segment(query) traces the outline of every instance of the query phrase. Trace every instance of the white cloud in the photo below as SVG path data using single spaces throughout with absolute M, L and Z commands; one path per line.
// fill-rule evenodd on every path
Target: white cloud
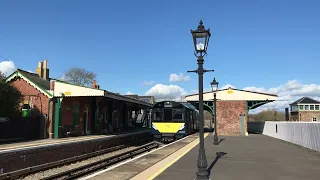
M 129 91 L 125 94 L 128 95 L 132 95 L 135 94 Z
M 267 104 L 260 107 L 254 110 L 250 111 L 251 113 L 255 113 L 259 112 L 263 110 L 272 109 L 283 111 L 284 111 L 285 108 L 289 107 L 289 104 L 298 99 L 305 96 L 320 101 L 320 84 L 301 84 L 299 81 L 295 80 L 291 80 L 286 83 L 274 88 L 264 89 L 266 88 L 260 87 L 247 87 L 243 89 L 246 90 L 260 92 L 274 94 L 278 95 L 278 100 Z
M 192 94 L 198 94 L 199 90 L 197 89 L 195 90 L 191 90 L 189 94 L 189 95 Z M 211 92 L 212 90 L 211 86 L 210 88 L 204 88 L 203 90 L 204 94 L 206 92 Z
M 6 77 L 7 76 L 10 75 L 12 73 L 16 70 L 16 67 L 13 61 L 1 61 L 0 64 L 0 72 L 4 73 Z
M 145 93 L 145 95 L 149 96 L 153 96 L 159 101 L 165 100 L 184 101 L 184 98 L 187 94 L 187 92 L 182 88 L 176 85 L 169 85 L 157 84 L 154 86 Z
M 143 85 L 148 86 L 150 86 L 154 84 L 156 82 L 152 81 L 145 81 L 144 80 Z
M 276 110 L 280 111 L 284 111 L 285 108 L 289 107 L 289 104 L 300 98 L 305 97 L 309 97 L 316 100 L 320 101 L 320 84 L 303 84 L 296 80 L 291 80 L 286 83 L 278 86 L 279 87 L 275 87 L 267 89 L 262 87 L 246 87 L 242 89 L 244 90 L 273 94 L 278 95 L 278 100 L 270 103 L 268 103 L 255 109 L 250 111 L 250 113 L 257 113 L 263 110 L 273 109 Z M 226 84 L 228 85 L 224 85 L 221 89 L 224 89 L 229 87 L 236 88 L 236 87 L 230 84 Z M 198 93 L 198 90 L 193 90 L 188 94 L 194 94 Z M 212 91 L 208 88 L 207 89 L 208 91 Z M 206 89 L 203 91 L 206 92 Z
M 28 70 L 28 72 L 33 73 L 33 71 L 32 70 Z
M 190 78 L 187 74 L 186 76 L 182 73 L 178 74 L 180 75 L 174 74 L 170 74 L 169 81 L 170 82 L 174 82 L 189 81 L 190 79 Z
M 230 87 L 235 89 L 236 87 L 230 84 L 227 84 L 222 87 L 218 89 L 228 89 Z

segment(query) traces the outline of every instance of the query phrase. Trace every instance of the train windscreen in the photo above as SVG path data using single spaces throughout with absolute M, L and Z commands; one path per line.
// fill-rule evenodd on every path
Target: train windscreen
M 180 108 L 166 108 L 162 109 L 154 110 L 152 114 L 152 121 L 155 122 L 184 122 L 184 110 Z
M 169 109 L 164 109 L 164 120 L 165 122 L 169 122 L 172 121 L 172 109 L 171 108 Z

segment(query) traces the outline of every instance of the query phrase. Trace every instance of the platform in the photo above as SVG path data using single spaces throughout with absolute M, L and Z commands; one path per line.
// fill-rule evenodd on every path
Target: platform
M 138 132 L 143 131 L 150 130 L 147 128 L 133 128 L 120 132 L 116 132 L 111 134 L 101 135 L 90 135 L 74 137 L 63 138 L 55 139 L 46 139 L 30 141 L 19 142 L 3 144 L 0 144 L 0 153 L 15 150 L 30 148 L 38 147 L 36 148 L 47 146 L 51 146 L 63 144 L 68 143 L 82 142 L 83 141 L 94 140 L 104 138 L 110 138 L 119 135 Z
M 267 180 L 315 180 L 320 178 L 320 153 L 286 142 L 262 135 L 255 135 L 251 134 L 248 136 L 235 136 L 219 137 L 223 140 L 219 146 L 213 146 L 212 134 L 211 134 L 205 138 L 205 146 L 208 163 L 208 171 L 210 172 L 212 180 Z M 161 166 L 164 168 L 151 172 L 152 168 L 147 169 L 149 176 L 145 176 L 144 179 L 167 180 L 181 180 L 194 180 L 197 169 L 197 160 L 199 145 L 198 144 L 182 157 L 179 159 L 181 155 L 177 154 L 177 158 L 172 158 L 171 162 L 167 162 Z
M 70 158 L 81 156 L 81 155 L 93 153 L 101 150 L 110 148 L 115 146 L 124 145 L 137 140 L 152 141 L 152 136 L 150 128 L 139 128 L 137 129 L 132 129 L 128 131 L 124 131 L 120 133 L 114 133 L 110 135 L 106 135 L 69 138 L 63 139 L 45 140 L 33 142 L 27 142 L 19 144 L 11 144 L 11 146 L 2 147 L 5 148 L 0 151 L 0 173 L 9 173 L 20 170 L 38 166 L 39 165 L 56 162 Z

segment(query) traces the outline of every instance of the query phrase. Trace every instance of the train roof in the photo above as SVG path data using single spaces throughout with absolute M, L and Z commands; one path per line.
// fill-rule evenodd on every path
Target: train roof
M 158 102 L 152 107 L 156 108 L 163 107 L 166 105 L 164 104 L 169 104 L 173 106 L 171 107 L 177 107 L 182 106 L 189 109 L 196 111 L 197 111 L 196 107 L 194 107 L 191 103 L 185 102 L 168 101 L 167 101 L 160 101 L 162 102 Z
M 197 108 L 192 105 L 191 103 L 185 102 L 181 102 L 181 104 L 187 108 L 197 111 Z

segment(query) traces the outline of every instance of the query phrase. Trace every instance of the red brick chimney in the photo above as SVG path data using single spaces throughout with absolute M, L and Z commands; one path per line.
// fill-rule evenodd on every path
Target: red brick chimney
M 97 89 L 99 89 L 99 86 L 96 82 L 96 80 L 93 80 L 92 85 L 91 87 Z

